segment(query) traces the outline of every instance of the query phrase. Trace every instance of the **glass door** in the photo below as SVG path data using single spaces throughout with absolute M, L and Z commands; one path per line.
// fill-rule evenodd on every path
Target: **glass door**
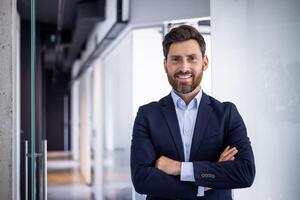
M 35 0 L 31 0 L 30 3 L 30 134 L 28 130 L 25 135 L 24 148 L 25 162 L 24 160 L 25 170 L 25 175 L 24 179 L 25 187 L 24 192 L 21 199 L 29 200 L 27 199 L 36 200 L 47 200 L 47 143 L 43 129 L 43 112 L 42 105 L 43 107 L 42 82 L 42 72 L 41 63 L 37 61 L 36 55 L 37 50 L 36 39 L 36 21 L 35 16 L 36 10 L 35 6 L 36 4 Z

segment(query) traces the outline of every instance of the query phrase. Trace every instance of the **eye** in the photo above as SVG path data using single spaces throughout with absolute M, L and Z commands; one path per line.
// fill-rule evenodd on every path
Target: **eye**
M 192 56 L 188 56 L 188 60 L 191 62 L 197 62 L 198 61 L 198 57 L 195 55 L 190 55 Z
M 180 62 L 181 60 L 181 58 L 176 56 L 177 57 L 171 57 L 170 61 L 171 59 L 171 62 L 176 63 Z

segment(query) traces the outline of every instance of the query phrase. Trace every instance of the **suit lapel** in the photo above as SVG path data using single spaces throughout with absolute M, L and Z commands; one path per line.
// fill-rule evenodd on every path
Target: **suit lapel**
M 180 161 L 184 161 L 184 154 L 183 145 L 181 137 L 179 125 L 176 113 L 175 108 L 171 95 L 169 95 L 167 96 L 161 100 L 162 110 L 164 116 L 166 120 L 176 147 L 180 160 Z
M 190 161 L 193 161 L 194 158 L 196 158 L 197 152 L 201 144 L 201 141 L 205 132 L 212 112 L 212 107 L 208 104 L 210 104 L 210 100 L 207 95 L 203 92 L 200 104 L 198 110 L 196 121 L 195 125 L 194 132 L 192 140 L 192 143 L 190 155 Z

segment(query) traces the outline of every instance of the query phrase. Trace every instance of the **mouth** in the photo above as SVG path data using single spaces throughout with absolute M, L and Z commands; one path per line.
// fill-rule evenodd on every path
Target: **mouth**
M 192 74 L 179 74 L 175 75 L 175 76 L 177 80 L 181 80 L 184 81 L 189 79 L 192 78 Z

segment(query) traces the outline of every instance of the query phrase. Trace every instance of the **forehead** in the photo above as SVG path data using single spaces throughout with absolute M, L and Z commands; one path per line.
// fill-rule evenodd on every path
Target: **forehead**
M 197 41 L 193 39 L 191 39 L 189 40 L 177 42 L 172 43 L 170 47 L 168 56 L 180 55 L 184 56 L 182 55 L 200 54 L 201 54 L 200 47 Z

